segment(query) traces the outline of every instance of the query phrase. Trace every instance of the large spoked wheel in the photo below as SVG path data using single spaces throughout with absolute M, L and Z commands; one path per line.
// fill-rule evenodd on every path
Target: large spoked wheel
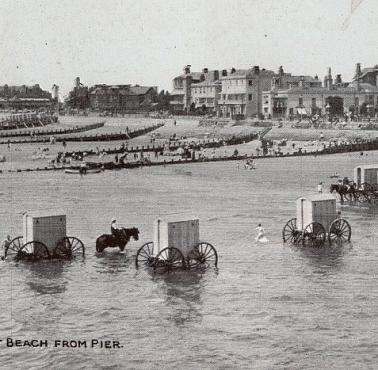
M 154 262 L 155 262 L 155 258 L 153 254 L 154 250 L 154 243 L 152 242 L 148 242 L 138 249 L 136 256 L 135 263 L 137 269 L 140 266 L 145 265 L 150 267 L 153 266 Z
M 153 262 L 153 267 L 154 271 L 159 273 L 170 272 L 177 269 L 181 269 L 186 267 L 184 257 L 182 253 L 179 249 L 172 247 L 168 247 L 161 250 L 158 254 L 154 263 Z
M 23 238 L 22 236 L 18 236 L 10 241 L 9 245 L 5 248 L 4 255 L 5 258 L 9 256 L 10 257 L 15 257 L 23 245 Z
M 321 247 L 324 245 L 326 238 L 326 232 L 324 227 L 320 223 L 314 222 L 306 226 L 304 230 L 302 235 L 303 239 L 302 242 L 303 246 L 307 246 L 316 248 L 317 247 Z
M 30 241 L 22 246 L 22 247 L 18 252 L 15 258 L 18 260 L 36 261 L 37 260 L 43 259 L 47 259 L 51 256 L 50 255 L 49 251 L 46 245 L 40 242 L 36 241 Z
M 85 248 L 83 242 L 79 239 L 75 237 L 63 237 L 58 243 L 54 250 L 53 254 L 55 258 L 72 258 L 82 256 L 86 255 L 85 254 Z
M 301 232 L 297 230 L 296 218 L 291 218 L 285 225 L 283 229 L 282 234 L 283 242 L 289 242 L 287 243 L 297 244 L 301 238 Z
M 217 267 L 218 260 L 218 256 L 216 250 L 212 244 L 205 242 L 199 242 L 188 255 L 188 268 L 204 268 L 213 265 Z
M 328 238 L 330 243 L 336 242 L 337 243 L 350 241 L 351 235 L 351 228 L 348 222 L 344 219 L 336 219 L 331 223 Z

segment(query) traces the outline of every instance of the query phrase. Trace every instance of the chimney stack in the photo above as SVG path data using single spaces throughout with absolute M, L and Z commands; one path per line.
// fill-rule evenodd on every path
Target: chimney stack
M 361 76 L 361 64 L 359 63 L 356 64 L 356 69 L 355 78 L 357 78 Z

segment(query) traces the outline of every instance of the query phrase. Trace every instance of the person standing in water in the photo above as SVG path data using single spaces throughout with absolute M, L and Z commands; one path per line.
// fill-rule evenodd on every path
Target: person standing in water
M 323 184 L 324 183 L 320 182 L 317 187 L 317 191 L 320 193 L 322 193 L 323 189 Z
M 256 229 L 258 232 L 258 233 L 255 239 L 256 241 L 260 241 L 263 238 L 265 238 L 265 231 L 261 224 L 261 222 Z

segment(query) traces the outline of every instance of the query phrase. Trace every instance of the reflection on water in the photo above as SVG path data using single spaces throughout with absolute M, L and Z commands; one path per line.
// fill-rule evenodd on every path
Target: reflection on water
M 327 245 L 321 248 L 312 248 L 294 247 L 299 249 L 302 258 L 307 262 L 309 266 L 320 269 L 327 268 L 340 268 L 343 263 L 343 259 L 344 255 L 348 253 L 353 247 L 352 243 L 335 244 L 331 246 Z
M 69 271 L 69 266 L 73 261 L 53 260 L 45 260 L 47 261 L 29 262 L 20 261 L 14 265 L 24 273 L 27 286 L 33 291 L 40 294 L 56 294 L 65 292 L 67 283 L 64 277 L 64 273 Z
M 127 270 L 133 264 L 133 260 L 129 257 L 127 252 L 122 252 L 118 251 L 105 251 L 101 253 L 96 253 L 95 257 L 96 257 L 95 263 L 94 267 L 97 272 L 102 273 L 119 274 Z
M 163 290 L 165 304 L 169 310 L 170 313 L 167 319 L 172 322 L 177 326 L 184 326 L 188 323 L 193 322 L 200 322 L 202 318 L 202 300 L 201 296 L 203 289 L 203 274 L 191 271 L 179 271 L 163 275 L 153 275 L 152 279 L 155 283 L 159 284 L 159 288 Z

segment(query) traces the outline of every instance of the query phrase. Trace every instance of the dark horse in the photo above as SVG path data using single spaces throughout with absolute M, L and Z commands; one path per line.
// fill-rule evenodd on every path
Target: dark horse
M 132 227 L 134 228 L 122 228 L 118 230 L 117 235 L 107 234 L 102 235 L 96 239 L 96 251 L 100 253 L 106 248 L 111 247 L 119 247 L 122 252 L 125 248 L 126 245 L 129 241 L 132 236 L 134 240 L 139 240 L 139 232 L 138 228 Z
M 335 191 L 340 195 L 341 201 L 342 202 L 344 202 L 344 195 L 347 199 L 349 194 L 350 195 L 350 199 L 356 201 L 357 199 L 357 195 L 356 190 L 353 186 L 349 186 L 342 184 L 331 184 L 330 188 L 330 192 L 332 193 Z

